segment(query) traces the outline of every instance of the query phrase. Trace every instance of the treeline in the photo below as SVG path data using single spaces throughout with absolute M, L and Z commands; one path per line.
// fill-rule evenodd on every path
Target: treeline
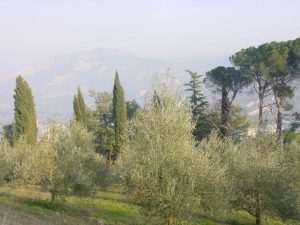
M 291 125 L 288 131 L 294 132 L 299 125 L 297 122 L 299 118 L 298 113 L 292 112 L 293 106 L 291 102 L 295 92 L 300 75 L 299 69 L 300 47 L 300 38 L 291 41 L 266 43 L 256 47 L 251 47 L 241 50 L 230 57 L 230 61 L 235 67 L 227 67 L 219 66 L 206 73 L 204 81 L 213 91 L 220 94 L 221 121 L 216 127 L 219 129 L 222 136 L 232 137 L 235 133 L 235 129 L 233 121 L 234 102 L 236 98 L 241 92 L 250 91 L 256 95 L 258 104 L 258 118 L 255 131 L 266 131 L 266 125 L 272 121 L 264 116 L 269 112 L 275 118 L 277 138 L 282 141 L 284 138 L 282 135 L 284 128 L 284 123 L 288 121 Z M 203 97 L 200 86 L 201 84 L 200 76 L 196 73 L 188 71 L 191 76 L 191 81 L 187 84 L 188 88 L 187 90 L 191 92 L 191 102 L 193 109 L 193 117 L 197 120 L 196 137 L 200 140 L 209 133 L 212 129 L 206 122 L 207 118 L 211 120 L 211 113 L 207 114 L 207 103 Z M 291 136 L 289 135 L 286 140 Z
M 220 104 L 215 108 L 208 103 L 201 90 L 202 80 L 196 72 L 188 71 L 192 79 L 186 84 L 183 91 L 169 79 L 167 83 L 155 78 L 152 92 L 148 94 L 142 108 L 134 100 L 126 102 L 124 93 L 117 71 L 115 75 L 113 93 L 90 91 L 90 96 L 94 97 L 95 107 L 89 108 L 85 103 L 83 95 L 79 87 L 73 101 L 74 114 L 68 125 L 52 124 L 44 135 L 38 139 L 35 108 L 32 93 L 26 81 L 21 76 L 17 77 L 14 99 L 14 122 L 3 130 L 6 138 L 1 141 L 0 150 L 1 181 L 35 185 L 50 193 L 50 202 L 54 207 L 58 198 L 69 195 L 92 196 L 98 190 L 117 183 L 121 184 L 130 201 L 139 206 L 145 215 L 161 217 L 163 222 L 172 225 L 196 217 L 200 214 L 217 215 L 220 219 L 232 210 L 244 210 L 255 218 L 256 224 L 260 224 L 265 216 L 300 221 L 300 147 L 295 132 L 298 124 L 294 122 L 291 131 L 295 134 L 289 140 L 283 133 L 283 123 L 287 115 L 295 121 L 297 114 L 284 114 L 291 109 L 288 103 L 292 99 L 295 87 L 294 83 L 300 75 L 300 38 L 293 41 L 268 43 L 260 46 L 244 49 L 229 58 L 235 67 L 217 67 L 206 73 L 204 83 L 220 95 Z M 257 135 L 253 137 L 246 136 L 249 124 L 245 116 L 240 115 L 241 109 L 234 104 L 236 96 L 250 87 L 258 95 L 258 117 L 256 131 Z M 264 116 L 268 108 L 275 115 L 277 128 L 275 133 L 268 133 L 264 126 Z M 269 98 L 267 106 L 265 98 Z

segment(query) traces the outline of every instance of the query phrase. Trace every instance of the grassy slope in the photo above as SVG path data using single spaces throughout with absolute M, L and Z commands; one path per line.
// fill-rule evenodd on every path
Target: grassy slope
M 3 221 L 6 220 L 6 225 L 12 224 L 25 225 L 48 225 L 52 224 L 69 225 L 79 225 L 84 224 L 88 225 L 121 224 L 129 225 L 138 224 L 147 224 L 151 225 L 158 224 L 158 220 L 153 218 L 147 218 L 141 215 L 137 206 L 132 205 L 127 202 L 125 197 L 114 189 L 104 192 L 98 192 L 94 199 L 85 198 L 81 199 L 76 197 L 69 197 L 60 202 L 55 210 L 50 208 L 48 204 L 49 194 L 38 191 L 33 187 L 19 188 L 15 188 L 11 186 L 5 186 L 0 188 L 0 224 L 4 224 Z M 221 223 L 209 218 L 204 217 L 200 217 L 194 220 L 193 224 L 213 225 L 228 224 L 253 224 L 253 219 L 246 214 L 242 213 L 234 213 L 226 223 Z M 280 225 L 284 223 L 277 221 L 265 220 L 263 224 L 270 225 Z

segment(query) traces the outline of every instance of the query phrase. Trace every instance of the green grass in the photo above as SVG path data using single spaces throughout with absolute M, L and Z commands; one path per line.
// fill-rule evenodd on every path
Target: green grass
M 40 191 L 34 187 L 17 188 L 10 185 L 8 186 L 0 187 L 0 205 L 4 206 L 8 209 L 22 213 L 32 215 L 41 220 L 57 224 L 133 224 L 156 224 L 157 221 L 152 219 L 147 218 L 141 215 L 137 206 L 132 205 L 127 202 L 124 196 L 114 190 L 109 190 L 105 192 L 98 192 L 94 198 L 89 198 L 67 197 L 56 204 L 54 208 L 50 206 L 49 201 L 50 195 Z M 0 218 L 0 225 L 1 223 L 1 216 Z
M 128 203 L 125 196 L 121 194 L 119 188 L 115 187 L 103 192 L 99 192 L 92 198 L 80 198 L 72 196 L 59 201 L 54 208 L 49 205 L 50 194 L 39 191 L 36 187 L 16 187 L 11 184 L 0 187 L 0 225 L 5 216 L 9 224 L 32 225 L 32 224 L 47 225 L 53 224 L 66 225 L 109 225 L 107 224 L 115 225 L 119 224 L 130 225 L 148 224 L 151 225 L 159 224 L 158 218 L 148 218 L 140 214 L 139 207 Z M 182 223 L 193 225 L 199 224 L 206 225 L 250 225 L 254 224 L 254 219 L 245 212 L 232 212 L 227 218 L 219 219 L 207 216 L 195 216 L 190 223 Z M 269 225 L 282 225 L 287 224 L 278 220 L 264 219 L 262 224 Z

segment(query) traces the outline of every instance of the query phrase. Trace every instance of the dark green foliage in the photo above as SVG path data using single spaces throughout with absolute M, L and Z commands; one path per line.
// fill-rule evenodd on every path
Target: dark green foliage
M 90 96 L 94 98 L 95 105 L 95 109 L 89 113 L 92 115 L 89 118 L 89 130 L 93 132 L 95 136 L 96 151 L 100 153 L 105 156 L 107 160 L 111 160 L 113 156 L 113 151 L 115 144 L 115 139 L 113 122 L 112 113 L 112 100 L 113 98 L 111 94 L 106 92 L 100 92 L 90 91 Z
M 76 121 L 80 123 L 85 127 L 87 127 L 88 123 L 87 112 L 87 108 L 84 101 L 83 96 L 79 87 L 78 86 L 78 91 L 77 95 L 74 96 L 73 103 L 74 116 Z
M 16 85 L 14 97 L 14 118 L 15 122 L 14 133 L 14 137 L 18 140 L 21 136 L 25 136 L 28 144 L 35 144 L 37 140 L 37 125 L 35 107 L 34 101 L 31 89 L 26 81 L 19 75 L 16 79 Z
M 251 47 L 240 51 L 230 58 L 234 65 L 238 66 L 242 71 L 250 76 L 254 84 L 254 90 L 258 93 L 259 103 L 259 128 L 262 124 L 264 102 L 265 97 L 271 94 L 274 96 L 274 100 L 276 119 L 278 137 L 280 140 L 283 127 L 283 114 L 285 106 L 288 100 L 294 96 L 293 83 L 300 75 L 300 40 L 299 38 L 292 41 L 265 43 L 257 47 Z
M 271 85 L 276 107 L 277 119 L 276 117 L 278 139 L 281 139 L 283 127 L 284 119 L 283 113 L 285 110 L 285 106 L 290 99 L 294 97 L 294 89 L 293 85 L 294 81 L 300 78 L 300 72 L 299 65 L 300 55 L 298 51 L 300 44 L 299 39 L 294 41 L 278 42 L 274 42 L 261 45 L 264 50 L 266 55 L 266 59 L 267 63 L 264 64 L 264 72 L 268 81 Z
M 300 143 L 300 134 L 296 131 L 299 129 L 300 125 L 300 114 L 298 113 L 294 113 L 293 118 L 288 129 L 283 130 L 283 143 L 287 143 L 289 144 L 295 141 L 295 142 Z
M 126 101 L 127 114 L 127 118 L 129 119 L 132 119 L 135 113 L 140 107 L 136 101 L 137 100 L 132 99 L 134 100 Z
M 194 131 L 193 129 L 193 134 L 196 139 L 196 140 L 200 141 L 204 138 L 211 132 L 211 128 L 208 124 L 212 121 L 208 120 L 209 115 L 204 111 L 208 108 L 208 103 L 205 99 L 205 97 L 202 92 L 201 89 L 202 82 L 200 80 L 201 75 L 199 75 L 195 72 L 189 71 L 191 70 L 186 70 L 189 74 L 191 76 L 191 80 L 187 83 L 185 85 L 187 88 L 184 90 L 191 93 L 190 97 L 190 101 L 192 109 L 193 119 L 195 120 L 196 124 Z M 214 118 L 209 118 L 212 119 Z
M 113 92 L 113 119 L 114 123 L 115 139 L 115 145 L 114 152 L 116 158 L 121 148 L 124 143 L 125 143 L 127 134 L 127 113 L 125 99 L 124 92 L 120 82 L 118 72 L 116 72 L 115 77 Z
M 223 128 L 222 127 L 221 113 L 219 109 L 220 107 L 218 103 L 217 105 L 213 105 L 212 108 L 208 109 L 205 114 L 202 115 L 198 118 L 195 129 L 193 133 L 197 141 L 200 141 L 209 136 L 215 130 L 219 131 Z M 250 125 L 246 115 L 242 115 L 242 107 L 237 105 L 232 105 L 231 108 L 231 125 L 232 131 L 230 136 L 233 140 L 238 141 L 242 139 L 243 137 L 247 136 L 247 132 Z
M 207 72 L 205 81 L 209 87 L 213 88 L 217 92 L 221 93 L 222 97 L 221 98 L 221 118 L 222 122 L 221 133 L 223 137 L 227 136 L 231 136 L 232 131 L 231 118 L 231 107 L 236 96 L 240 92 L 251 83 L 250 78 L 239 70 L 238 70 L 233 67 L 226 67 L 220 66 L 208 72 Z
M 204 114 L 202 114 L 197 118 L 195 129 L 193 130 L 193 134 L 196 140 L 199 142 L 206 138 L 215 130 L 219 130 L 220 124 L 220 118 L 219 111 L 211 110 L 206 110 L 208 111 Z
M 13 145 L 14 137 L 14 123 L 9 124 L 5 125 L 2 128 L 2 134 L 3 138 L 7 140 L 11 145 Z
M 272 90 L 268 81 L 265 76 L 264 71 L 265 66 L 264 66 L 266 59 L 265 55 L 265 51 L 262 46 L 258 47 L 259 48 L 254 47 L 250 47 L 246 49 L 243 49 L 235 54 L 231 58 L 230 56 L 230 61 L 237 67 L 245 74 L 247 74 L 253 83 L 252 89 L 257 93 L 259 102 L 258 106 L 259 110 L 258 118 L 259 124 L 259 130 L 263 122 L 263 110 L 265 106 L 265 98 L 270 94 Z
M 189 74 L 191 76 L 191 80 L 187 83 L 184 85 L 188 88 L 184 90 L 191 93 L 190 100 L 192 108 L 193 117 L 196 121 L 200 115 L 203 114 L 208 105 L 208 103 L 205 99 L 205 97 L 202 92 L 201 89 L 202 82 L 200 80 L 201 75 L 199 75 L 195 72 L 189 71 L 191 70 L 186 70 Z

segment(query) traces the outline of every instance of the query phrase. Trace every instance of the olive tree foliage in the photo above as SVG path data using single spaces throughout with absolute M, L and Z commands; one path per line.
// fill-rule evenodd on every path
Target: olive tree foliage
M 98 157 L 95 153 L 95 147 L 93 141 L 94 137 L 80 123 L 73 122 L 69 128 L 64 128 L 60 125 L 54 125 L 50 127 L 48 132 L 37 145 L 33 146 L 28 145 L 24 142 L 18 141 L 13 148 L 6 143 L 2 143 L 1 148 L 1 152 L 4 156 L 6 167 L 6 172 L 5 176 L 11 180 L 13 179 L 26 184 L 32 184 L 40 186 L 42 190 L 51 193 L 50 203 L 54 204 L 58 197 L 63 197 L 68 195 L 87 196 L 92 195 L 98 186 L 103 184 L 106 171 L 106 164 L 102 157 Z
M 232 206 L 236 209 L 246 211 L 255 218 L 257 224 L 261 224 L 262 216 L 265 215 L 280 217 L 284 219 L 292 219 L 297 217 L 297 207 L 299 211 L 299 202 L 297 203 L 299 196 L 299 169 L 297 173 L 296 168 L 299 168 L 299 156 L 293 157 L 300 153 L 298 149 L 291 147 L 292 150 L 282 150 L 275 137 L 262 134 L 254 139 L 246 140 L 238 145 L 237 148 L 229 148 L 230 154 L 228 162 L 229 166 L 229 171 L 232 177 L 233 183 L 233 191 Z
M 4 181 L 5 177 L 5 173 L 3 169 L 7 168 L 6 167 L 6 163 L 5 161 L 3 152 L 1 151 L 0 152 L 0 169 L 1 167 L 0 176 L 0 186 Z M 1 145 L 1 150 L 2 150 L 2 143 Z
M 49 135 L 41 144 L 44 148 L 38 150 L 43 152 L 41 153 L 37 152 L 36 159 L 34 156 L 31 166 L 34 167 L 29 169 L 34 172 L 35 182 L 41 186 L 45 190 L 51 192 L 51 202 L 55 201 L 56 197 L 72 194 L 83 196 L 87 196 L 94 193 L 98 183 L 104 174 L 105 169 L 106 167 L 102 157 L 97 157 L 95 153 L 94 139 L 93 135 L 77 123 L 73 123 L 67 131 L 59 127 L 51 127 Z
M 23 168 L 23 167 L 27 162 L 32 150 L 32 149 L 36 148 L 36 145 L 31 145 L 27 144 L 27 141 L 24 135 L 23 137 L 19 137 L 19 139 L 15 142 L 13 147 L 7 140 L 2 141 L 0 145 L 0 157 L 1 169 L 0 178 L 2 181 L 4 180 L 8 182 L 11 181 L 16 181 L 20 180 L 24 173 Z
M 277 211 L 280 217 L 285 218 L 300 219 L 300 172 L 299 174 L 300 168 L 300 152 L 299 141 L 296 140 L 291 143 L 284 145 L 282 164 L 284 166 L 284 170 L 282 172 L 282 177 L 280 181 L 284 181 L 285 186 L 281 186 L 285 192 L 272 192 L 278 197 L 273 199 L 281 199 L 281 207 L 278 204 Z M 281 197 L 276 195 L 284 194 Z
M 187 219 L 192 216 L 195 211 L 199 209 L 212 211 L 221 205 L 221 204 L 215 204 L 217 200 L 222 203 L 224 191 L 225 182 L 224 170 L 219 167 L 202 151 L 198 151 L 195 144 L 192 133 L 194 126 L 192 119 L 191 108 L 187 100 L 171 81 L 168 85 L 155 80 L 154 85 L 155 98 L 150 96 L 146 99 L 145 106 L 139 110 L 130 124 L 129 145 L 125 151 L 120 155 L 120 160 L 116 163 L 119 167 L 126 186 L 129 198 L 132 202 L 142 207 L 142 212 L 150 216 L 155 215 L 165 219 L 167 224 L 173 224 L 178 220 L 182 220 Z

